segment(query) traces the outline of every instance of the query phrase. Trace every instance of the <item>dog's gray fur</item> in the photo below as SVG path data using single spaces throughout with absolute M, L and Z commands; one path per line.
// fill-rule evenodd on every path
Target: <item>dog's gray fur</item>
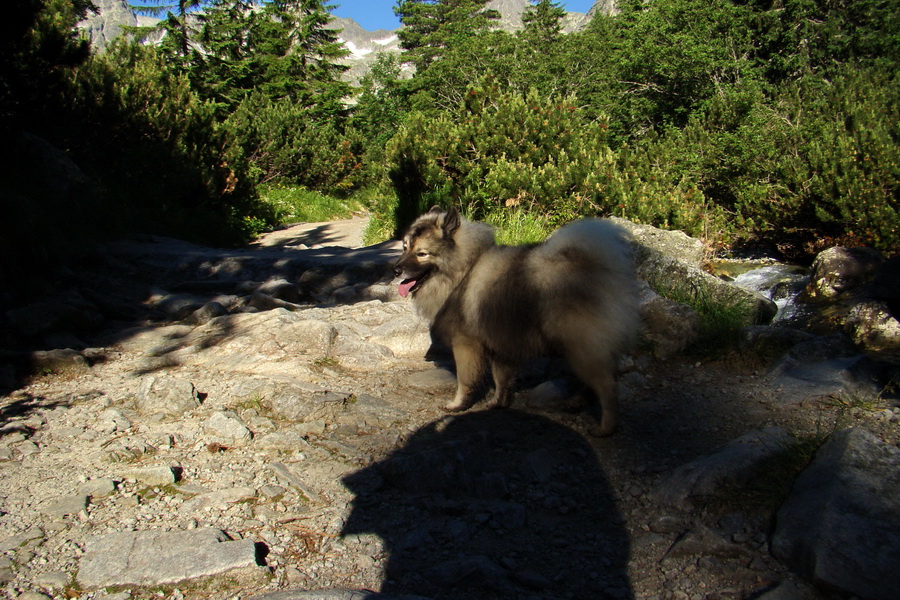
M 457 370 L 458 388 L 454 400 L 443 408 L 449 411 L 464 411 L 475 402 L 474 392 L 489 364 L 496 385 L 491 404 L 502 408 L 510 403 L 509 386 L 522 360 L 555 352 L 565 357 L 575 374 L 593 390 L 603 410 L 600 425 L 591 431 L 598 435 L 610 435 L 617 423 L 615 376 L 619 356 L 628 350 L 637 329 L 639 316 L 632 262 L 625 232 L 607 220 L 584 219 L 561 228 L 542 244 L 529 246 L 497 246 L 491 227 L 463 219 L 454 208 L 446 212 L 436 207 L 413 222 L 403 241 L 403 252 L 394 271 L 402 280 L 399 290 L 402 296 L 411 295 L 418 313 L 430 323 L 433 332 L 452 348 Z

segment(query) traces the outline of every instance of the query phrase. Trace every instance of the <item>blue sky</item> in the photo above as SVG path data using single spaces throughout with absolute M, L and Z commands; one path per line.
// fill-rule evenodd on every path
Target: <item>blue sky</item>
M 392 30 L 400 27 L 399 19 L 394 15 L 393 10 L 396 3 L 394 0 L 330 0 L 329 4 L 338 5 L 332 12 L 336 16 L 353 19 L 368 31 L 383 29 Z M 556 0 L 566 11 L 586 13 L 596 0 Z
M 396 0 L 326 0 L 325 5 L 333 5 L 337 7 L 331 12 L 336 16 L 353 19 L 369 32 L 381 29 L 393 30 L 399 28 L 400 24 L 399 20 L 394 14 L 393 10 Z M 596 0 L 555 0 L 568 11 L 586 13 Z M 149 0 L 130 0 L 131 4 L 142 5 L 165 5 L 170 2 Z

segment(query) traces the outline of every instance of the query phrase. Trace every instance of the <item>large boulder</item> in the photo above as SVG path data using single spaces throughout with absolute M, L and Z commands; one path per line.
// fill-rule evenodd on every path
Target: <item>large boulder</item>
M 802 303 L 818 308 L 811 320 L 812 328 L 821 331 L 842 330 L 849 335 L 860 350 L 883 361 L 900 364 L 900 272 L 900 260 L 896 257 L 886 260 L 878 251 L 868 248 L 850 248 L 834 247 L 820 253 L 813 263 L 808 285 L 798 300 Z
M 813 263 L 804 299 L 811 302 L 834 301 L 842 297 L 855 292 L 874 277 L 883 260 L 882 254 L 870 248 L 854 248 L 832 247 L 820 253 Z
M 772 539 L 772 553 L 802 576 L 818 584 L 869 600 L 887 600 L 895 598 L 900 586 L 900 488 L 900 449 L 861 429 L 847 429 L 833 435 L 817 454 L 813 463 L 799 476 L 787 501 L 778 512 L 776 529 Z
M 700 303 L 708 303 L 737 308 L 742 311 L 746 325 L 766 324 L 772 320 L 777 312 L 776 304 L 758 292 L 738 286 L 710 274 L 701 269 L 704 255 L 703 243 L 679 231 L 667 231 L 644 225 L 638 225 L 623 219 L 611 219 L 630 233 L 638 276 L 663 294 L 671 292 L 688 297 Z

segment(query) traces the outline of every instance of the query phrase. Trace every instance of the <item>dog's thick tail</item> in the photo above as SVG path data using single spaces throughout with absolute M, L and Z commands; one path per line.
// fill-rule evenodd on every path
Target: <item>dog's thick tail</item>
M 633 259 L 627 231 L 610 221 L 599 219 L 582 219 L 562 227 L 537 249 L 537 256 L 539 260 L 551 262 L 559 274 L 574 274 L 579 271 L 586 271 L 590 273 L 601 273 L 618 279 L 633 280 L 634 276 Z M 578 285 L 584 285 L 583 280 Z
M 535 283 L 544 288 L 543 298 L 553 298 L 555 305 L 544 307 L 561 320 L 580 319 L 576 313 L 590 312 L 593 322 L 600 322 L 604 335 L 615 345 L 629 346 L 639 321 L 639 308 L 638 289 L 630 240 L 626 231 L 610 221 L 598 219 L 583 219 L 562 227 L 536 249 L 533 255 L 535 262 L 532 272 L 540 275 Z

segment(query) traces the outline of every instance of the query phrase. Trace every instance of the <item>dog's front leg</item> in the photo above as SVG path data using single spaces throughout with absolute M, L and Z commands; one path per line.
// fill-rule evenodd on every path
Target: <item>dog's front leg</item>
M 475 401 L 475 390 L 480 382 L 484 372 L 484 349 L 477 341 L 466 337 L 458 336 L 452 340 L 452 349 L 456 366 L 457 381 L 458 385 L 456 394 L 452 402 L 442 408 L 449 412 L 459 412 L 468 409 Z

